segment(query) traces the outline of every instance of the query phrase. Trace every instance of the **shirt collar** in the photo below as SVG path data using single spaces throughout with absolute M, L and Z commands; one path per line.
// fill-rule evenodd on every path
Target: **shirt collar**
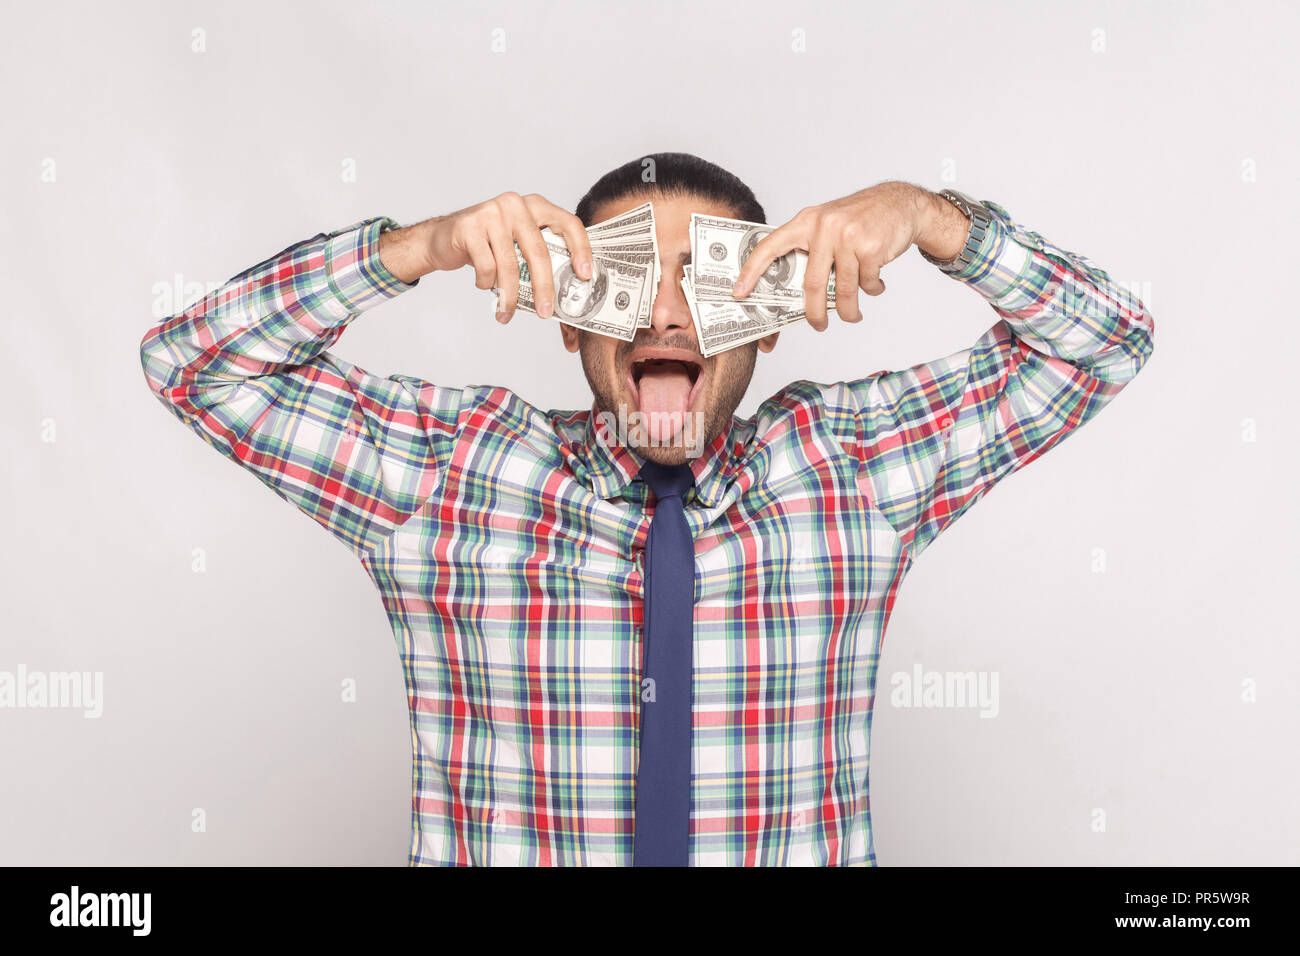
M 594 493 L 603 498 L 610 499 L 622 495 L 637 477 L 646 459 L 634 450 L 620 443 L 617 431 L 611 429 L 612 416 L 601 415 L 594 400 L 588 413 L 580 452 L 586 463 L 586 477 Z M 712 440 L 697 457 L 687 459 L 695 478 L 694 499 L 707 508 L 716 505 L 728 480 L 740 461 L 739 449 L 734 448 L 735 422 L 733 415 L 726 429 Z

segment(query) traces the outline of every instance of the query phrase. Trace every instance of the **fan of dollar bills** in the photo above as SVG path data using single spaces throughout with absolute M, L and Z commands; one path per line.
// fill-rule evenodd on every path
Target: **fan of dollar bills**
M 796 249 L 774 260 L 757 280 L 749 296 L 736 301 L 730 291 L 753 247 L 774 228 L 758 223 L 692 214 L 690 230 L 692 263 L 685 267 L 682 286 L 697 332 L 702 355 L 707 357 L 762 337 L 791 324 L 805 321 L 803 285 L 807 254 Z M 638 328 L 649 327 L 651 310 L 660 278 L 659 257 L 652 206 L 649 202 L 587 229 L 593 255 L 593 278 L 584 281 L 575 274 L 565 241 L 548 229 L 542 230 L 554 278 L 555 298 L 553 316 L 564 323 L 631 342 Z M 535 300 L 527 264 L 516 244 L 516 253 L 520 266 L 519 309 L 536 314 Z M 827 295 L 827 308 L 834 309 L 835 283 L 832 268 Z

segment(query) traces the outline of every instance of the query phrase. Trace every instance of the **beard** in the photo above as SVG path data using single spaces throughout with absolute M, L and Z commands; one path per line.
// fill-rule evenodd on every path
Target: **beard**
M 714 397 L 700 396 L 705 405 L 691 410 L 703 415 L 703 437 L 695 439 L 703 449 L 729 428 L 735 411 L 748 388 L 756 363 L 758 344 L 755 340 L 730 351 L 736 356 L 729 364 L 716 363 L 712 371 L 713 378 L 709 385 Z M 597 334 L 580 329 L 579 336 L 581 362 L 598 411 L 618 417 L 619 392 L 623 389 L 622 374 L 623 360 L 633 347 L 633 343 L 623 343 L 612 353 L 596 347 Z M 635 448 L 642 457 L 667 465 L 683 463 L 686 459 L 686 449 L 680 432 L 671 443 Z M 694 336 L 669 336 L 654 343 L 655 347 L 680 348 L 699 353 Z

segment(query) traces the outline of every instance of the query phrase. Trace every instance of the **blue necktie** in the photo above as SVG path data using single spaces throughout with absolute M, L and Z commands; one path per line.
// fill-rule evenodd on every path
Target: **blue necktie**
M 695 584 L 693 543 L 681 496 L 695 483 L 689 464 L 667 466 L 648 460 L 639 473 L 658 499 L 648 533 L 645 560 L 644 641 L 640 749 L 636 789 L 634 866 L 687 866 L 689 846 L 694 588 Z

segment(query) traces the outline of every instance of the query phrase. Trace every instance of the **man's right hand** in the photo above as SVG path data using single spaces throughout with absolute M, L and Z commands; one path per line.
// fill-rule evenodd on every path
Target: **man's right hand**
M 586 231 L 580 219 L 537 194 L 524 195 L 507 192 L 488 201 L 405 228 L 382 233 L 379 246 L 381 262 L 394 276 L 409 284 L 429 272 L 454 270 L 473 265 L 478 289 L 499 289 L 498 321 L 509 322 L 518 304 L 519 268 L 514 246 L 517 242 L 529 269 L 539 315 L 551 316 L 554 291 L 550 257 L 540 230 L 545 226 L 565 240 L 579 278 L 590 279 L 592 255 Z

